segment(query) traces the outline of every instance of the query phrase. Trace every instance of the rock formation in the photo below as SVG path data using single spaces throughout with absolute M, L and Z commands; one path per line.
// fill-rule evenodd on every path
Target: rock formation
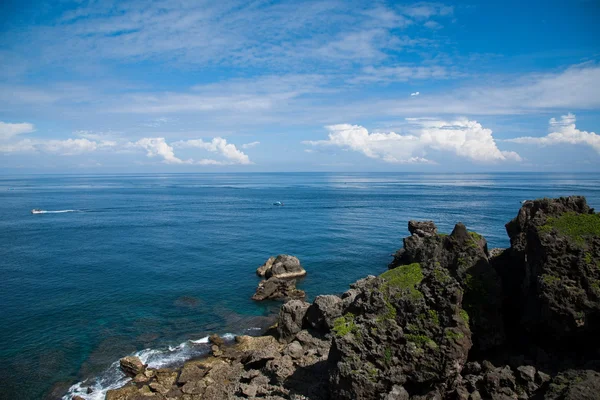
M 266 277 L 266 280 L 261 281 L 252 299 L 259 301 L 267 299 L 282 299 L 305 298 L 305 293 L 295 288 L 296 280 L 292 278 L 306 276 L 306 272 L 302 266 L 298 258 L 290 255 L 280 255 L 276 257 L 271 257 L 261 266 L 257 270 L 257 275 Z
M 258 275 L 267 279 L 274 277 L 283 279 L 287 279 L 301 277 L 306 275 L 306 270 L 302 267 L 298 258 L 293 256 L 283 254 L 276 257 L 271 257 L 261 266 L 257 270 Z
M 509 249 L 496 251 L 490 256 L 485 239 L 459 223 L 450 235 L 439 234 L 433 222 L 409 222 L 410 236 L 404 239 L 404 248 L 397 252 L 387 272 L 356 281 L 342 296 L 317 296 L 312 304 L 299 300 L 290 300 L 281 307 L 275 327 L 262 337 L 237 336 L 235 345 L 227 346 L 212 336 L 212 355 L 206 359 L 189 361 L 179 368 L 154 370 L 131 358 L 121 364 L 124 371 L 134 379 L 126 386 L 108 393 L 108 400 L 158 399 L 232 399 L 239 398 L 292 399 L 423 400 L 427 399 L 558 400 L 598 399 L 600 391 L 600 281 L 600 214 L 595 214 L 581 197 L 526 201 L 515 219 L 505 226 L 512 242 Z

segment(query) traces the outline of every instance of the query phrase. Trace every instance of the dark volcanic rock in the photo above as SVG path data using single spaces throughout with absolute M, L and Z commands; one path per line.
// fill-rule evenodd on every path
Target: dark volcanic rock
M 354 289 L 359 291 L 354 300 L 344 311 L 344 315 L 334 321 L 333 338 L 329 361 L 331 367 L 330 380 L 330 390 L 333 399 L 377 399 L 406 391 L 412 396 L 418 395 L 439 396 L 452 386 L 460 373 L 471 345 L 471 334 L 461 308 L 462 292 L 458 283 L 445 269 L 433 265 L 423 266 L 415 263 L 391 270 L 378 277 L 372 277 L 356 282 Z
M 541 199 L 524 203 L 517 216 L 505 226 L 511 241 L 511 249 L 496 265 L 504 281 L 506 309 L 513 332 L 530 340 L 535 345 L 582 351 L 586 353 L 594 353 L 598 348 L 597 339 L 600 334 L 600 214 L 595 214 L 588 206 L 584 198 L 575 196 L 558 199 Z M 521 335 L 524 328 L 527 334 Z
M 283 279 L 272 277 L 268 279 L 260 282 L 255 294 L 252 297 L 253 300 L 257 300 L 291 298 L 305 298 L 305 293 L 295 287 L 296 280 L 292 279 Z
M 571 370 L 560 374 L 553 379 L 549 386 L 548 390 L 545 395 L 544 399 L 549 400 L 596 400 L 600 398 L 600 372 L 589 370 Z
M 504 330 L 502 316 L 500 310 L 502 303 L 502 286 L 500 278 L 495 270 L 490 264 L 486 239 L 474 232 L 469 232 L 463 223 L 458 223 L 450 235 L 434 234 L 437 230 L 432 222 L 419 223 L 411 220 L 408 225 L 412 235 L 404 239 L 404 248 L 397 252 L 389 268 L 394 268 L 412 263 L 418 263 L 436 266 L 449 271 L 453 278 L 457 280 L 464 292 L 463 307 L 467 313 L 473 337 L 474 352 L 486 351 L 504 343 Z

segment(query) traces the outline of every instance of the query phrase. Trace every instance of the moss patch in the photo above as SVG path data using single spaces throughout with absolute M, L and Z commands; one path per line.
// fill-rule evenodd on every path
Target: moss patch
M 414 264 L 405 265 L 389 270 L 379 276 L 385 280 L 386 280 L 388 286 L 394 286 L 394 287 L 414 289 L 416 285 L 422 281 L 423 277 L 422 271 L 419 263 L 412 263 Z
M 460 332 L 458 332 L 452 329 L 446 329 L 445 334 L 446 338 L 450 339 L 451 340 L 456 340 L 460 339 L 464 337 L 464 334 Z
M 429 309 L 428 312 L 429 316 L 433 323 L 437 326 L 440 324 L 439 319 L 438 313 L 434 310 Z
M 543 274 L 541 277 L 542 282 L 547 285 L 553 285 L 558 283 L 562 280 L 558 277 L 553 275 L 547 274 Z
M 469 315 L 466 310 L 462 309 L 459 312 L 460 317 L 461 317 L 467 326 L 467 327 L 469 326 L 469 322 L 470 320 Z
M 342 337 L 351 332 L 357 332 L 357 327 L 355 323 L 355 317 L 353 313 L 348 313 L 334 320 L 334 325 L 332 329 L 338 337 Z
M 558 217 L 551 217 L 547 218 L 546 224 L 539 228 L 540 232 L 547 233 L 554 230 L 560 234 L 569 237 L 576 243 L 580 245 L 585 244 L 586 239 L 591 236 L 600 236 L 600 214 L 581 214 L 573 212 L 567 212 Z
M 451 277 L 447 270 L 439 265 L 439 263 L 436 263 L 436 265 L 433 271 L 433 272 L 435 279 L 441 283 L 445 284 L 450 282 L 451 281 Z
M 419 263 L 412 263 L 414 264 L 405 265 L 389 270 L 380 275 L 386 282 L 382 287 L 383 289 L 396 288 L 408 290 L 410 297 L 414 299 L 422 298 L 423 296 L 421 292 L 416 287 L 423 279 L 423 275 L 421 267 Z
M 407 334 L 405 336 L 406 340 L 414 343 L 418 345 L 419 347 L 426 346 L 433 348 L 437 348 L 438 347 L 436 343 L 431 339 L 427 336 L 423 335 Z

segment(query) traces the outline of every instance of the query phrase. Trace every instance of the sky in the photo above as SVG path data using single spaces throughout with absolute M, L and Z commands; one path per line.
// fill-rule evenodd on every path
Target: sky
M 333 0 L 309 1 L 206 1 L 200 0 L 66 1 L 1 0 L 0 4 L 0 173 L 79 173 L 333 171 L 475 172 L 506 171 L 600 171 L 600 0 L 587 0 L 418 2 Z

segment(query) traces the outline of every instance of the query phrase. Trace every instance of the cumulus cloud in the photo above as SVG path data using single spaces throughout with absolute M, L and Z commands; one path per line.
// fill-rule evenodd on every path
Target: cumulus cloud
M 411 96 L 419 96 L 420 94 L 420 92 L 416 91 L 418 92 L 414 92 L 409 95 Z
M 246 154 L 236 148 L 235 144 L 227 143 L 227 139 L 217 137 L 208 142 L 206 142 L 201 139 L 197 139 L 175 142 L 174 145 L 179 148 L 198 148 L 222 155 L 224 157 L 232 164 L 251 164 L 251 162 Z
M 242 148 L 245 149 L 251 148 L 255 147 L 261 143 L 259 141 L 255 141 L 253 142 L 247 143 L 242 145 Z
M 151 158 L 156 157 L 162 158 L 164 163 L 169 164 L 190 164 L 193 162 L 190 160 L 185 161 L 175 156 L 174 152 L 173 147 L 166 143 L 165 138 L 143 138 L 134 143 L 134 145 L 142 148 L 147 151 L 147 156 Z
M 521 161 L 521 157 L 516 152 L 505 152 L 499 150 L 492 135 L 492 131 L 483 127 L 476 121 L 461 118 L 450 122 L 439 120 L 408 120 L 417 127 L 406 134 L 398 134 L 394 132 L 384 133 L 377 132 L 369 133 L 367 129 L 358 125 L 343 124 L 328 126 L 329 134 L 328 140 L 314 141 L 306 141 L 302 143 L 313 146 L 333 146 L 360 152 L 368 157 L 378 159 L 391 163 L 433 163 L 425 157 L 426 150 L 447 151 L 476 162 L 489 163 L 511 160 L 516 161 Z
M 15 136 L 25 133 L 30 133 L 35 131 L 34 125 L 29 123 L 7 123 L 0 121 L 0 140 L 7 140 Z
M 556 120 L 555 118 L 551 118 L 549 122 L 549 134 L 542 137 L 522 137 L 505 140 L 514 143 L 527 144 L 535 144 L 543 146 L 558 144 L 581 144 L 590 146 L 600 154 L 600 135 L 593 132 L 582 131 L 576 128 L 576 115 L 569 113 L 566 115 L 561 116 L 560 120 Z

